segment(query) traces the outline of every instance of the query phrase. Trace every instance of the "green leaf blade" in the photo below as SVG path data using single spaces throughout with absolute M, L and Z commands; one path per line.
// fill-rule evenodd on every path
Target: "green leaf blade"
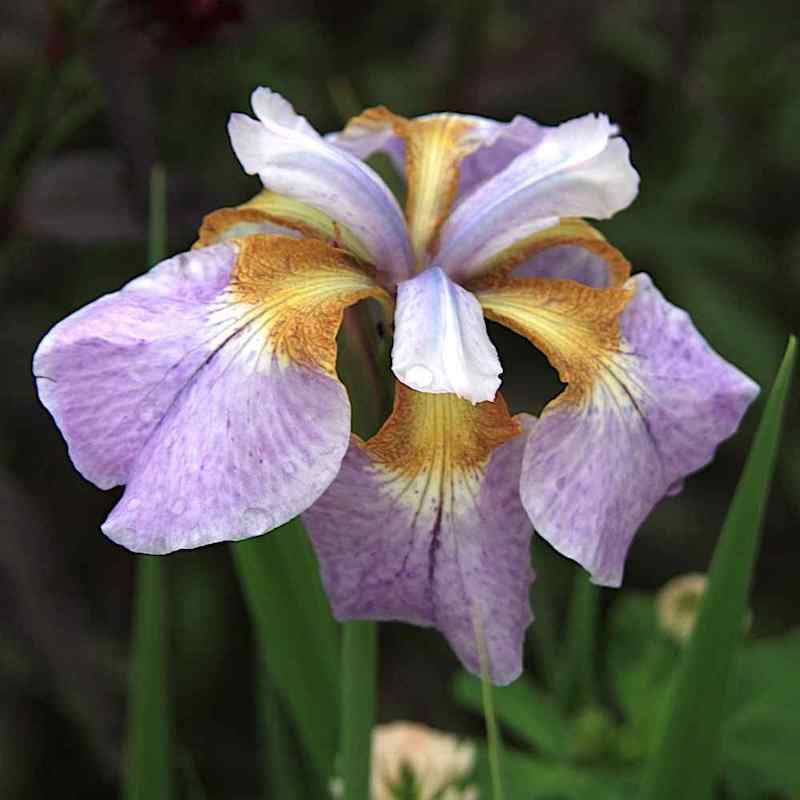
M 377 636 L 377 626 L 375 622 L 355 621 L 345 624 L 344 629 L 342 656 L 341 712 L 341 775 L 344 787 L 344 800 L 370 800 L 371 739 L 375 716 Z
M 126 800 L 147 800 L 155 797 L 171 800 L 174 796 L 172 721 L 172 710 L 167 674 L 168 650 L 165 620 L 167 606 L 166 597 L 166 562 L 155 556 L 139 556 L 133 643 L 133 659 L 128 732 L 129 760 L 124 796 Z
M 681 662 L 669 695 L 645 777 L 642 797 L 646 800 L 666 800 L 677 796 L 687 800 L 706 800 L 711 796 L 729 675 L 742 633 L 753 569 L 772 476 L 775 468 L 782 424 L 796 353 L 796 339 L 791 338 L 770 395 L 741 479 L 726 519 L 709 573 L 708 587 L 693 635 Z
M 280 693 L 321 785 L 325 784 L 332 775 L 337 744 L 338 694 L 338 628 L 330 614 L 311 547 L 300 520 L 295 519 L 267 535 L 236 543 L 232 547 L 235 565 L 256 636 L 262 664 Z

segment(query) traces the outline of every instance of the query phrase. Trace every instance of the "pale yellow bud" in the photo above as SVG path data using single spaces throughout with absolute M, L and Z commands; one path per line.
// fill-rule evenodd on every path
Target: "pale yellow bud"
M 707 584 L 707 575 L 699 573 L 690 573 L 673 578 L 664 585 L 656 596 L 656 605 L 659 625 L 668 636 L 681 645 L 687 642 L 693 631 Z

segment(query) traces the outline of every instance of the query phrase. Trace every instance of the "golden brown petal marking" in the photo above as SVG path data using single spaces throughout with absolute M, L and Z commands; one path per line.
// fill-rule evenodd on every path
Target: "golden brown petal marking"
M 418 265 L 422 265 L 435 247 L 441 227 L 446 219 L 456 198 L 459 182 L 460 164 L 464 157 L 475 149 L 475 145 L 464 144 L 465 135 L 473 125 L 455 116 L 440 115 L 430 119 L 411 122 L 403 135 L 406 141 L 406 171 L 408 186 L 406 213 L 411 239 Z
M 352 232 L 313 207 L 298 201 L 279 195 L 268 190 L 264 190 L 239 207 L 220 209 L 205 215 L 194 248 L 207 246 L 226 240 L 261 233 L 272 233 L 268 230 L 259 231 L 257 227 L 275 225 L 297 231 L 305 237 L 320 239 L 348 251 L 367 264 L 371 260 L 366 248 Z
M 299 240 L 283 236 L 253 235 L 237 241 L 239 252 L 231 283 L 233 301 L 254 307 L 254 317 L 265 334 L 267 351 L 276 355 L 281 364 L 290 362 L 320 367 L 332 375 L 336 374 L 336 335 L 342 320 L 344 308 L 368 297 L 374 297 L 385 303 L 392 303 L 387 293 L 377 285 L 369 271 L 350 255 L 317 240 Z
M 477 147 L 477 142 L 467 142 L 467 135 L 475 124 L 457 115 L 439 114 L 426 119 L 409 120 L 393 113 L 384 107 L 376 107 L 367 110 L 350 121 L 344 133 L 357 134 L 360 129 L 379 131 L 391 127 L 395 134 L 404 139 L 406 146 L 405 161 L 408 190 L 406 206 L 406 216 L 410 236 L 418 267 L 424 265 L 435 246 L 442 225 L 446 219 L 456 198 L 459 181 L 460 162 Z
M 520 423 L 509 416 L 505 402 L 499 392 L 494 402 L 484 402 L 474 405 L 452 394 L 434 394 L 417 392 L 396 381 L 394 410 L 379 432 L 363 446 L 381 467 L 396 475 L 413 480 L 420 477 L 440 487 L 450 485 L 457 479 L 475 475 L 486 466 L 493 450 L 522 431 Z
M 543 278 L 510 278 L 496 273 L 473 282 L 471 286 L 482 305 L 486 316 L 507 326 L 528 339 L 545 354 L 550 362 L 558 371 L 561 380 L 570 385 L 557 401 L 579 401 L 587 395 L 595 381 L 609 371 L 613 355 L 621 351 L 622 341 L 619 318 L 634 292 L 623 288 L 592 288 L 574 281 Z
M 508 277 L 517 266 L 532 257 L 553 247 L 569 245 L 579 246 L 600 257 L 606 262 L 609 272 L 609 287 L 621 287 L 631 275 L 631 266 L 627 259 L 603 237 L 601 233 L 583 220 L 578 218 L 564 218 L 558 224 L 538 232 L 516 243 L 498 254 L 478 268 L 477 272 L 483 274 L 497 272 Z

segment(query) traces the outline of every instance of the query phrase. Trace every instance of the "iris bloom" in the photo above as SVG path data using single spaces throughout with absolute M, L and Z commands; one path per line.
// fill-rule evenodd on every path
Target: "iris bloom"
M 108 537 L 134 551 L 155 554 L 262 534 L 302 513 L 314 544 L 333 611 L 338 618 L 397 619 L 440 629 L 469 670 L 479 669 L 478 641 L 483 641 L 492 679 L 503 684 L 518 676 L 529 607 L 531 526 L 563 554 L 578 561 L 600 585 L 619 586 L 626 552 L 638 527 L 656 503 L 711 459 L 717 445 L 735 431 L 758 387 L 709 348 L 685 313 L 667 302 L 644 273 L 631 277 L 628 261 L 582 218 L 606 219 L 633 202 L 639 183 L 625 143 L 605 115 L 589 115 L 549 128 L 521 116 L 506 124 L 474 116 L 439 114 L 408 120 L 379 107 L 360 114 L 340 133 L 324 138 L 279 95 L 259 88 L 252 99 L 256 119 L 234 113 L 229 128 L 234 150 L 247 173 L 260 176 L 265 190 L 242 207 L 217 211 L 205 219 L 197 245 L 71 315 L 48 333 L 35 355 L 34 368 L 42 401 L 56 419 L 78 471 L 102 489 L 124 484 L 125 492 L 102 526 Z M 381 430 L 366 443 L 351 434 L 348 395 L 337 377 L 335 338 L 345 306 L 376 297 L 394 317 L 395 406 Z M 510 416 L 499 391 L 501 366 L 483 317 L 505 324 L 543 351 L 567 387 L 539 416 Z M 407 177 L 405 215 L 387 187 L 362 159 L 379 150 L 388 153 Z

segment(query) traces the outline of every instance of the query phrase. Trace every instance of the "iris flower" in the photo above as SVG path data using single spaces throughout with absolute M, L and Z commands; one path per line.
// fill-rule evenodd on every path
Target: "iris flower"
M 719 442 L 733 434 L 758 389 L 753 382 L 711 350 L 685 313 L 668 303 L 645 274 L 630 275 L 630 264 L 583 218 L 606 219 L 633 202 L 639 183 L 626 144 L 605 115 L 588 115 L 551 128 L 519 116 L 509 123 L 453 113 L 407 119 L 376 107 L 352 119 L 343 131 L 323 138 L 284 98 L 262 87 L 251 98 L 256 118 L 234 113 L 228 126 L 234 150 L 247 173 L 260 176 L 265 190 L 241 207 L 216 211 L 205 219 L 196 245 L 64 319 L 45 336 L 33 360 L 40 397 L 59 425 L 77 470 L 101 489 L 125 484 L 125 492 L 102 526 L 107 537 L 133 551 L 158 554 L 262 534 L 303 513 L 336 618 L 398 619 L 440 629 L 467 668 L 477 671 L 483 658 L 495 683 L 508 683 L 520 673 L 523 635 L 532 618 L 529 605 L 531 529 L 585 568 L 598 585 L 619 586 L 627 550 L 638 527 L 659 500 L 680 490 L 683 479 L 709 462 Z M 374 297 L 394 316 L 395 407 L 379 432 L 366 442 L 351 434 L 349 400 L 336 374 L 336 335 L 346 306 Z M 483 318 L 506 324 L 544 353 L 567 388 L 537 418 L 510 415 L 499 391 L 501 366 Z M 378 150 L 387 153 L 407 177 L 406 211 L 364 159 Z

